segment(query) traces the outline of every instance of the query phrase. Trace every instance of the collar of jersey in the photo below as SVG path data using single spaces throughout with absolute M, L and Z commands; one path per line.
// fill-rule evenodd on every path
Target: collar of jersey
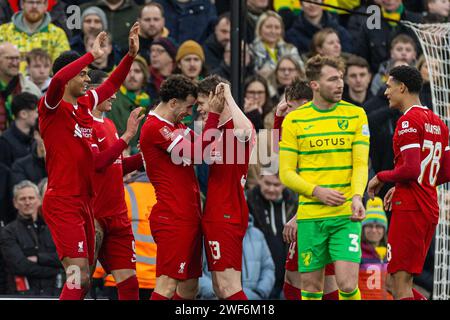
M 423 109 L 428 109 L 428 108 L 424 106 L 414 105 L 412 106 L 405 111 L 404 114 L 405 114 L 411 110 L 412 108 L 417 107 Z
M 218 128 L 220 128 L 224 126 L 226 125 L 224 124 L 227 124 L 231 119 L 232 121 L 232 117 L 231 117 L 228 119 L 223 123 L 218 125 Z
M 152 111 L 151 112 L 150 110 L 149 115 L 152 115 L 156 117 L 160 120 L 169 124 L 172 126 L 174 126 L 174 124 L 167 120 L 163 118 L 157 114 Z
M 320 109 L 312 102 L 311 101 L 311 105 L 314 110 L 321 113 L 326 113 L 334 111 L 337 107 L 339 103 L 340 102 L 338 102 L 331 107 L 331 108 L 326 110 Z
M 102 116 L 102 118 L 98 118 L 93 115 L 92 116 L 94 121 L 95 121 L 99 122 L 104 123 L 104 120 Z

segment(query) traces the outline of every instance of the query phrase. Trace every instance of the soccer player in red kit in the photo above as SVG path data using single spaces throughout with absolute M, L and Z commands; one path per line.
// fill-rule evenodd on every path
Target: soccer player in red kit
M 248 218 L 249 212 L 244 193 L 244 187 L 246 182 L 250 155 L 253 146 L 256 133 L 251 122 L 236 104 L 232 96 L 229 84 L 220 81 L 218 76 L 209 76 L 200 83 L 198 110 L 203 117 L 207 116 L 208 120 L 212 113 L 208 113 L 211 104 L 205 98 L 213 91 L 225 105 L 225 107 L 219 118 L 219 134 L 206 150 L 205 161 L 209 165 L 208 186 L 202 223 L 208 268 L 211 272 L 214 291 L 219 299 L 236 300 L 248 300 L 242 289 L 241 277 L 242 265 L 242 242 L 248 226 Z
M 43 213 L 52 235 L 59 256 L 66 271 L 67 279 L 59 299 L 82 300 L 90 286 L 89 273 L 89 266 L 93 264 L 95 236 L 91 202 L 94 191 L 92 182 L 94 171 L 94 154 L 92 150 L 92 120 L 91 112 L 93 108 L 107 99 L 118 90 L 126 76 L 134 58 L 130 53 L 126 55 L 107 81 L 95 90 L 86 91 L 89 81 L 87 65 L 104 54 L 103 49 L 107 40 L 107 33 L 101 32 L 95 40 L 92 51 L 81 57 L 72 52 L 65 52 L 56 59 L 53 68 L 54 76 L 46 93 L 40 100 L 38 109 L 40 130 L 46 149 L 46 167 L 48 174 L 48 187 L 43 202 Z M 139 24 L 135 24 L 130 31 L 130 43 L 138 41 Z
M 207 144 L 203 144 L 203 136 L 194 137 L 194 132 L 180 122 L 184 117 L 192 113 L 192 107 L 197 98 L 197 85 L 183 75 L 174 75 L 167 78 L 162 84 L 160 90 L 161 103 L 149 114 L 141 130 L 140 145 L 148 177 L 155 189 L 157 202 L 153 208 L 150 217 L 150 227 L 157 246 L 156 277 L 156 284 L 151 300 L 184 299 L 194 299 L 198 289 L 198 279 L 202 273 L 202 260 L 201 208 L 199 188 L 192 163 L 196 153 L 200 152 Z M 212 128 L 217 128 L 219 118 L 223 105 L 215 103 L 216 108 L 206 123 L 205 132 Z
M 96 156 L 95 163 L 96 171 L 94 175 L 94 182 L 95 196 L 93 200 L 93 208 L 96 232 L 96 253 L 102 266 L 107 273 L 111 273 L 116 280 L 119 300 L 139 300 L 139 285 L 136 275 L 136 255 L 134 251 L 134 237 L 128 215 L 123 186 L 123 176 L 142 167 L 143 163 L 141 154 L 123 158 L 122 153 L 136 133 L 140 122 L 145 115 L 138 116 L 142 107 L 134 109 L 129 116 L 126 132 L 119 138 L 114 123 L 109 119 L 104 117 L 104 113 L 111 112 L 112 102 L 116 97 L 114 93 L 110 98 L 98 105 L 92 110 L 93 120 L 93 141 L 97 146 L 99 152 Z M 101 70 L 90 70 L 88 74 L 91 80 L 91 88 L 96 87 L 104 82 L 109 75 Z
M 404 114 L 399 118 L 394 134 L 393 143 L 395 166 L 394 170 L 380 171 L 368 184 L 368 193 L 372 199 L 379 191 L 385 182 L 395 183 L 395 189 L 391 189 L 385 197 L 385 205 L 388 209 L 393 208 L 388 237 L 388 272 L 391 276 L 393 295 L 395 299 L 409 300 L 419 300 L 423 299 L 418 292 L 413 290 L 413 276 L 421 273 L 426 255 L 437 225 L 439 216 L 439 210 L 436 186 L 450 180 L 449 130 L 442 120 L 428 108 L 421 106 L 419 95 L 422 85 L 422 77 L 417 69 L 407 66 L 399 66 L 390 71 L 385 94 L 389 100 L 389 107 L 397 109 Z

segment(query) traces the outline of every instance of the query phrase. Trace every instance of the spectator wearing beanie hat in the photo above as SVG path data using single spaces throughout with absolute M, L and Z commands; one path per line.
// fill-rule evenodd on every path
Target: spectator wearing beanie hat
M 124 54 L 128 49 L 128 36 L 129 30 L 138 17 L 140 8 L 133 0 L 123 0 L 119 1 L 115 0 L 97 0 L 93 1 L 89 1 L 80 5 L 83 12 L 87 7 L 96 6 L 104 11 L 108 25 L 108 31 L 112 34 L 113 38 L 112 40 Z
M 116 94 L 116 99 L 113 101 L 111 110 L 106 116 L 113 121 L 116 126 L 119 137 L 126 131 L 128 118 L 132 110 L 138 107 L 142 107 L 148 110 L 152 101 L 151 97 L 147 92 L 147 88 L 149 76 L 148 65 L 145 59 L 141 56 L 137 55 L 134 60 L 128 74 L 119 90 Z M 138 142 L 141 127 L 143 123 L 142 121 L 134 138 L 130 141 L 129 145 L 132 149 L 132 153 L 136 153 L 137 151 L 136 147 Z
M 95 37 L 102 31 L 108 30 L 108 26 L 106 16 L 103 10 L 95 6 L 91 6 L 84 10 L 81 16 L 81 29 L 82 33 L 78 34 L 71 38 L 70 43 L 71 49 L 78 52 L 80 54 L 86 54 L 85 42 L 85 38 L 90 36 Z
M 159 91 L 161 84 L 167 77 L 173 73 L 175 66 L 175 62 L 177 51 L 177 46 L 173 40 L 169 37 L 165 38 L 159 38 L 154 41 L 153 42 L 150 47 L 150 58 L 151 62 L 150 69 L 150 94 L 154 99 L 159 96 Z
M 374 200 L 368 200 L 366 207 L 366 217 L 362 222 L 361 248 L 362 254 L 359 276 L 359 286 L 361 293 L 362 300 L 393 300 L 392 296 L 388 291 L 386 286 L 388 250 L 387 249 L 387 235 L 388 221 L 383 208 L 383 200 L 376 196 Z
M 194 81 L 199 81 L 207 76 L 207 70 L 205 64 L 205 57 L 203 49 L 198 43 L 192 40 L 189 40 L 182 43 L 177 52 L 176 59 L 177 67 L 174 72 L 176 74 L 182 74 Z

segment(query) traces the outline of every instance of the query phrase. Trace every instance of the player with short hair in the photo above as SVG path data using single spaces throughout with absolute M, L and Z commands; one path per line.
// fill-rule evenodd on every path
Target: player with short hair
M 184 117 L 192 113 L 192 108 L 197 98 L 197 85 L 183 75 L 174 75 L 169 77 L 162 83 L 160 91 L 161 102 L 148 116 L 141 132 L 140 144 L 148 177 L 155 189 L 157 202 L 153 208 L 149 219 L 153 237 L 157 245 L 156 284 L 151 300 L 184 299 L 194 299 L 198 290 L 198 279 L 202 274 L 202 254 L 201 209 L 199 188 L 192 163 L 197 152 L 201 152 L 206 146 L 202 136 L 195 137 L 193 131 L 181 123 Z M 208 119 L 205 128 L 205 132 L 212 128 L 216 128 L 219 121 L 219 115 L 224 107 L 216 103 L 214 111 Z
M 388 236 L 388 272 L 392 278 L 392 289 L 394 298 L 404 300 L 422 300 L 423 296 L 413 289 L 413 276 L 421 273 L 427 252 L 435 232 L 439 217 L 439 208 L 436 187 L 450 180 L 449 129 L 439 117 L 426 107 L 421 105 L 419 95 L 423 82 L 420 72 L 415 68 L 407 66 L 399 66 L 390 71 L 385 94 L 389 101 L 389 107 L 400 111 L 404 114 L 398 120 L 393 139 L 393 146 L 395 158 L 395 169 L 382 171 L 372 178 L 368 185 L 369 196 L 373 199 L 386 182 L 395 183 L 395 187 L 390 189 L 386 195 L 384 201 L 387 210 L 393 209 Z
M 285 265 L 286 270 L 283 287 L 283 291 L 284 295 L 287 300 L 301 300 L 301 278 L 298 269 L 297 223 L 295 215 L 285 225 L 283 231 L 283 237 L 285 242 L 289 243 L 289 247 Z M 281 139 L 282 123 L 286 115 L 290 112 L 305 104 L 313 99 L 313 93 L 307 81 L 296 78 L 290 86 L 286 87 L 284 98 L 279 103 L 276 109 L 274 120 L 274 130 L 279 130 L 278 135 L 280 141 Z M 332 263 L 325 266 L 325 270 L 324 291 L 323 300 L 338 300 L 338 290 L 334 274 L 334 266 Z
M 313 100 L 289 113 L 283 122 L 282 139 L 280 143 L 280 178 L 286 186 L 299 193 L 299 205 L 297 214 L 299 269 L 301 273 L 302 291 L 302 300 L 312 300 L 323 299 L 324 267 L 329 263 L 334 262 L 337 285 L 339 289 L 339 300 L 360 300 L 360 293 L 358 287 L 358 276 L 361 253 L 359 242 L 361 230 L 360 222 L 364 217 L 364 207 L 362 199 L 368 176 L 369 131 L 366 114 L 363 109 L 341 100 L 343 91 L 343 81 L 344 65 L 339 58 L 325 57 L 318 55 L 307 61 L 306 72 L 310 87 L 313 91 Z
M 210 108 L 214 107 L 208 97 L 214 93 L 219 97 L 219 103 L 224 104 L 224 109 L 220 116 L 217 135 L 205 155 L 205 161 L 209 164 L 208 187 L 202 223 L 208 268 L 212 275 L 213 289 L 219 299 L 234 300 L 248 300 L 242 288 L 241 278 L 242 264 L 242 242 L 248 226 L 249 211 L 244 193 L 244 189 L 247 177 L 249 158 L 254 144 L 255 132 L 251 122 L 237 105 L 232 96 L 229 84 L 218 76 L 209 76 L 199 83 L 198 111 L 204 119 L 211 117 Z
M 65 52 L 56 59 L 53 66 L 54 76 L 45 95 L 39 102 L 39 126 L 46 149 L 46 166 L 48 174 L 48 186 L 43 202 L 43 213 L 52 235 L 59 256 L 66 271 L 67 279 L 59 299 L 83 300 L 90 284 L 89 266 L 93 264 L 95 235 L 91 203 L 91 199 L 94 193 L 93 181 L 94 167 L 94 155 L 92 143 L 92 119 L 91 110 L 116 92 L 125 78 L 137 52 L 139 24 L 135 24 L 131 29 L 129 38 L 130 46 L 128 54 L 124 57 L 118 67 L 104 83 L 96 89 L 87 91 L 89 81 L 88 66 L 91 62 L 104 54 L 103 49 L 107 34 L 101 33 L 97 36 L 92 51 L 81 57 L 73 52 Z
M 92 111 L 93 121 L 93 140 L 100 152 L 96 155 L 94 181 L 95 196 L 93 200 L 93 211 L 95 220 L 96 238 L 96 256 L 107 273 L 111 273 L 116 281 L 119 300 L 139 300 L 139 285 L 136 275 L 136 255 L 134 251 L 134 237 L 128 215 L 123 185 L 123 176 L 142 167 L 143 163 L 141 153 L 130 157 L 123 157 L 122 152 L 127 148 L 130 141 L 135 135 L 140 122 L 145 115 L 138 116 L 142 107 L 134 109 L 129 116 L 127 130 L 119 139 L 114 123 L 103 115 L 111 110 L 115 93 L 110 98 L 99 104 Z M 91 80 L 91 89 L 98 87 L 107 79 L 108 74 L 100 70 L 90 70 L 88 74 Z

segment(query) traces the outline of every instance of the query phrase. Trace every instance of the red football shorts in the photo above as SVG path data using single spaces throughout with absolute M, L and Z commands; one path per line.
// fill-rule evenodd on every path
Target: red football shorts
M 436 223 L 431 222 L 429 218 L 421 211 L 397 211 L 393 210 L 388 233 L 388 251 L 387 253 L 388 265 L 387 269 L 388 273 L 394 273 L 398 271 L 405 271 L 411 274 L 421 274 L 426 255 L 435 232 L 436 227 Z
M 223 271 L 228 268 L 232 268 L 239 271 L 242 271 L 242 262 L 243 240 L 248 225 L 246 225 L 216 222 L 202 221 L 202 228 L 204 236 L 205 248 L 209 271 Z
M 285 268 L 287 271 L 298 272 L 298 249 L 297 242 L 293 242 L 291 243 L 290 243 L 289 247 L 285 264 Z
M 136 269 L 135 241 L 130 222 L 126 211 L 117 215 L 96 219 L 103 231 L 104 235 L 102 244 L 99 253 L 98 258 L 102 266 L 108 274 L 113 270 L 128 269 Z
M 57 250 L 58 255 L 61 261 L 64 257 L 73 258 L 87 258 L 90 266 L 94 261 L 95 239 L 95 231 L 90 197 L 86 196 L 79 197 L 75 196 L 52 196 L 46 195 L 43 201 L 42 210 L 45 221 L 48 226 Z
M 287 271 L 298 272 L 298 249 L 297 242 L 292 242 L 289 247 L 285 265 L 285 268 Z M 334 265 L 335 264 L 331 263 L 326 265 L 325 270 L 325 276 L 331 276 L 335 275 L 335 270 Z
M 150 226 L 152 235 L 157 245 L 156 264 L 156 277 L 163 275 L 179 280 L 184 280 L 202 277 L 202 236 L 200 223 L 191 225 L 171 224 L 167 224 L 155 222 L 150 219 Z

